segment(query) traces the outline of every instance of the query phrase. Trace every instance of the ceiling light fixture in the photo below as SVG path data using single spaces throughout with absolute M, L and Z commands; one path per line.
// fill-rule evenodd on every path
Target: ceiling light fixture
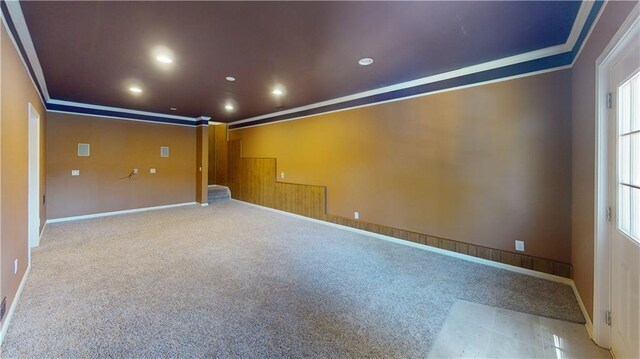
M 174 107 L 171 107 L 170 109 L 171 111 L 175 111 L 178 109 Z
M 227 111 L 231 111 L 234 110 L 234 106 L 231 104 L 227 104 L 226 103 L 225 108 Z
M 167 55 L 157 55 L 156 58 L 156 60 L 162 63 L 169 64 L 173 63 L 173 59 Z
M 279 88 L 275 88 L 272 92 L 273 95 L 280 96 L 284 94 L 283 90 Z
M 373 59 L 371 58 L 363 58 L 358 61 L 358 63 L 362 66 L 367 66 L 372 64 L 373 63 Z
M 231 76 L 227 76 L 225 79 L 230 82 L 232 82 L 236 80 L 235 77 Z
M 142 89 L 140 87 L 136 86 L 131 86 L 130 88 L 129 86 L 129 91 L 135 94 L 139 94 L 142 93 Z

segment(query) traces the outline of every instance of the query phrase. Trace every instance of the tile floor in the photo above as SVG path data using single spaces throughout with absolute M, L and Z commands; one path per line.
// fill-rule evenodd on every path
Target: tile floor
M 584 325 L 527 314 L 465 301 L 458 301 L 454 305 L 432 348 L 429 358 L 553 358 L 557 359 L 572 358 L 610 358 L 609 351 L 601 348 L 591 341 Z

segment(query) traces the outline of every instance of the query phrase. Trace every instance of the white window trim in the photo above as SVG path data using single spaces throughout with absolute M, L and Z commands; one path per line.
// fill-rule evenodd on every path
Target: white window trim
M 613 37 L 596 62 L 596 94 L 595 101 L 596 119 L 595 186 L 594 221 L 595 225 L 594 248 L 594 275 L 593 326 L 591 335 L 594 341 L 601 347 L 610 348 L 610 328 L 606 322 L 606 313 L 611 309 L 610 286 L 610 224 L 607 219 L 607 210 L 611 205 L 609 194 L 608 164 L 615 159 L 614 154 L 609 151 L 608 145 L 611 140 L 608 125 L 609 120 L 606 98 L 609 91 L 608 84 L 610 67 L 614 64 L 623 49 L 635 32 L 640 31 L 640 5 L 636 5 L 622 25 Z

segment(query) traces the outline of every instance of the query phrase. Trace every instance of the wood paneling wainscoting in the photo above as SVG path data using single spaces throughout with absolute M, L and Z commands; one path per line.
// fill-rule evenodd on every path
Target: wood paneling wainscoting
M 569 278 L 572 278 L 572 268 L 570 264 L 466 243 L 372 223 L 337 216 L 326 213 L 326 187 L 301 184 L 277 182 L 276 165 L 277 158 L 242 158 L 242 140 L 228 141 L 228 182 L 232 198 L 242 201 L 301 215 L 308 217 L 422 244 L 493 261 Z

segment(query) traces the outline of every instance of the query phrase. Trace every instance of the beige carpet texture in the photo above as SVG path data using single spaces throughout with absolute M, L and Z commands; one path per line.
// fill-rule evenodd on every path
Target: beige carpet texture
M 163 357 L 262 358 L 343 357 L 422 358 L 427 356 L 453 304 L 459 299 L 542 316 L 580 323 L 584 321 L 571 287 L 564 285 L 443 255 L 227 200 L 214 203 L 208 207 L 192 206 L 52 224 L 47 225 L 40 247 L 33 251 L 32 268 L 0 353 L 1 358 L 154 358 Z

